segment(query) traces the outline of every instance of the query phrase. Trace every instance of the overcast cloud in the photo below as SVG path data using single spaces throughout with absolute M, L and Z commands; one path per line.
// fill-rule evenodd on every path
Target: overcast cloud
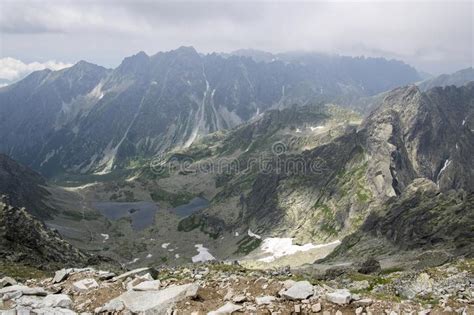
M 36 61 L 59 60 L 65 63 L 72 63 L 82 59 L 109 67 L 116 67 L 123 58 L 142 50 L 149 54 L 191 45 L 201 52 L 228 52 L 242 48 L 252 48 L 275 52 L 302 50 L 351 55 L 382 56 L 401 59 L 421 70 L 433 73 L 451 72 L 473 65 L 473 1 L 342 1 L 284 2 L 226 1 L 214 2 L 192 1 L 185 2 L 119 1 L 74 1 L 44 0 L 40 1 L 0 0 L 0 57 L 11 57 L 29 63 Z

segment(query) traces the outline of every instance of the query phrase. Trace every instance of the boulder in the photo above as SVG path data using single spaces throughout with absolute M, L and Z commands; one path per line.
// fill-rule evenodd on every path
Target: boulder
M 140 268 L 130 271 L 129 271 L 118 276 L 113 278 L 113 280 L 118 281 L 116 280 L 121 280 L 125 279 L 129 277 L 139 276 L 143 276 L 149 273 L 154 280 L 158 277 L 158 272 L 155 268 L 147 267 L 143 267 L 145 268 Z
M 357 271 L 360 273 L 364 274 L 368 274 L 380 272 L 381 270 L 381 266 L 379 261 L 374 258 L 368 258 L 366 261 L 361 264 Z
M 118 303 L 117 301 L 122 302 L 126 309 L 133 313 L 148 314 L 154 314 L 158 315 L 162 314 L 166 314 L 168 309 L 176 303 L 188 297 L 196 297 L 199 286 L 194 283 L 182 285 L 172 286 L 159 291 L 128 291 L 109 302 Z
M 10 286 L 17 284 L 16 280 L 12 278 L 7 276 L 8 277 L 2 277 L 4 278 L 0 279 L 0 289 L 5 287 Z
M 315 313 L 317 313 L 321 311 L 322 310 L 321 303 L 317 303 L 311 306 L 311 311 Z
M 349 304 L 351 300 L 351 293 L 347 290 L 343 289 L 341 290 L 337 290 L 333 292 L 329 293 L 326 294 L 326 300 L 333 303 L 340 305 Z
M 61 270 L 56 271 L 54 277 L 52 281 L 54 283 L 59 283 L 67 279 L 67 278 L 69 274 L 69 270 L 65 269 L 61 269 Z
M 255 299 L 258 306 L 259 305 L 265 305 L 272 304 L 276 299 L 276 297 L 272 296 L 261 296 L 263 297 L 258 297 Z
M 111 279 L 115 277 L 116 275 L 115 273 L 111 272 L 103 271 L 99 271 L 98 275 L 98 279 L 101 281 L 103 281 Z
M 208 315 L 226 315 L 231 314 L 236 311 L 241 309 L 243 307 L 238 305 L 228 302 L 227 303 L 218 309 L 214 311 L 209 312 Z
M 125 309 L 125 306 L 123 302 L 119 300 L 111 300 L 103 306 L 95 309 L 95 313 L 115 313 L 120 312 Z
M 94 289 L 99 287 L 98 283 L 93 279 L 91 278 L 87 278 L 74 282 L 73 285 L 73 289 L 76 291 L 80 292 L 84 292 L 89 290 Z
M 246 301 L 247 301 L 247 297 L 244 295 L 237 295 L 233 297 L 232 300 L 235 303 L 242 303 Z
M 137 291 L 148 291 L 159 290 L 160 288 L 160 284 L 161 284 L 160 280 L 155 280 L 151 281 L 145 281 L 138 284 L 132 287 L 132 290 Z
M 282 293 L 282 296 L 287 299 L 292 300 L 302 300 L 307 298 L 313 295 L 313 286 L 307 281 L 301 281 L 294 283 L 290 288 Z

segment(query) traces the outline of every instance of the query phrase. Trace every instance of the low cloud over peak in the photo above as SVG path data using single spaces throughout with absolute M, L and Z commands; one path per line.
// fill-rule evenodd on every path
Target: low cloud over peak
M 9 83 L 12 83 L 21 79 L 29 74 L 34 71 L 48 69 L 54 70 L 58 70 L 72 66 L 72 64 L 67 63 L 59 62 L 52 60 L 41 63 L 42 62 L 36 62 L 26 63 L 20 60 L 14 58 L 8 57 L 0 58 L 0 78 L 1 82 L 0 84 L 5 85 Z
M 109 67 L 117 66 L 123 58 L 142 50 L 150 54 L 174 49 L 180 46 L 194 46 L 199 52 L 228 52 L 244 48 L 253 48 L 274 53 L 300 50 L 351 55 L 378 56 L 401 59 L 422 70 L 434 73 L 450 72 L 473 65 L 473 1 L 467 1 L 315 1 L 297 2 L 245 1 L 175 1 L 153 2 L 141 0 L 133 1 L 109 1 L 105 0 L 85 1 L 16 1 L 4 0 L 0 5 L 0 30 L 3 44 L 2 55 L 29 60 L 34 59 L 34 53 L 60 60 L 73 59 L 84 59 Z

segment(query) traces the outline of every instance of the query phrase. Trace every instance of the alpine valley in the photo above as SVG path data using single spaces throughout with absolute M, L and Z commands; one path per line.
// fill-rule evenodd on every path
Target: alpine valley
M 109 69 L 83 61 L 59 71 L 35 71 L 20 81 L 0 88 L 0 272 L 0 309 L 49 313 L 88 313 L 189 314 L 273 313 L 394 314 L 442 314 L 474 312 L 474 72 L 472 68 L 423 80 L 416 70 L 402 61 L 296 52 L 276 54 L 244 49 L 228 54 L 201 54 L 190 46 L 149 56 L 143 52 L 126 58 L 116 69 Z

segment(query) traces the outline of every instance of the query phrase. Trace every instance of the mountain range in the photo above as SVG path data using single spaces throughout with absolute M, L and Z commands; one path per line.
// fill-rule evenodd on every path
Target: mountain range
M 321 102 L 335 102 L 345 105 L 362 96 L 370 96 L 421 79 L 415 69 L 401 62 L 379 58 L 358 58 L 312 54 L 298 54 L 276 55 L 273 61 L 258 61 L 244 54 L 224 56 L 220 54 L 201 55 L 191 47 L 182 47 L 174 51 L 162 52 L 149 56 L 142 52 L 127 58 L 115 69 L 108 69 L 82 61 L 69 68 L 58 71 L 43 70 L 35 72 L 19 82 L 0 89 L 0 151 L 50 177 L 63 173 L 83 174 L 88 173 L 106 174 L 115 168 L 127 167 L 143 157 L 148 157 L 177 148 L 189 147 L 198 137 L 220 130 L 230 129 L 257 116 L 270 108 L 282 108 L 295 104 L 302 105 Z
M 201 259 L 240 259 L 243 264 L 261 267 L 263 262 L 272 266 L 312 264 L 321 254 L 313 256 L 301 251 L 290 257 L 270 256 L 264 245 L 270 240 L 290 240 L 299 248 L 335 250 L 319 263 L 330 264 L 376 257 L 406 256 L 409 264 L 413 252 L 428 251 L 441 252 L 454 257 L 472 257 L 474 166 L 474 85 L 471 81 L 472 69 L 422 81 L 415 69 L 401 62 L 374 58 L 357 58 L 300 53 L 271 55 L 244 50 L 229 54 L 200 54 L 190 47 L 150 56 L 142 53 L 126 58 L 117 69 L 108 69 L 82 61 L 69 68 L 58 71 L 38 71 L 12 85 L 0 89 L 0 184 L 0 192 L 10 197 L 4 213 L 28 214 L 65 239 L 82 253 L 111 257 L 126 266 L 157 264 L 180 264 Z

